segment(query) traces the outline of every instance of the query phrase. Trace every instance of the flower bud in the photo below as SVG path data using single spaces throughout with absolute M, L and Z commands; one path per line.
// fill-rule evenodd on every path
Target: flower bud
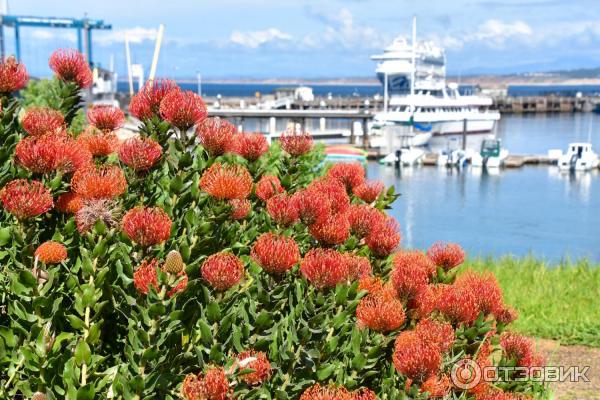
M 184 270 L 185 266 L 181 254 L 176 250 L 171 250 L 167 255 L 164 263 L 162 268 L 164 272 L 172 274 L 178 274 Z
M 31 400 L 46 400 L 47 398 L 46 394 L 38 391 L 39 392 L 36 392 L 32 395 Z

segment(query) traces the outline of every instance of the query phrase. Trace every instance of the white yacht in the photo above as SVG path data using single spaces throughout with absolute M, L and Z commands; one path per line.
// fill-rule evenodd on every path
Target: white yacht
M 587 171 L 598 167 L 600 161 L 598 156 L 592 149 L 592 145 L 589 143 L 570 143 L 569 146 L 568 151 L 558 159 L 558 166 L 560 170 L 566 170 Z
M 416 19 L 413 19 L 413 33 L 412 44 L 402 38 L 398 38 L 380 55 L 376 55 L 371 58 L 378 62 L 376 72 L 384 87 L 384 110 L 375 115 L 371 133 L 371 145 L 375 147 L 389 145 L 390 140 L 386 136 L 387 127 L 395 126 L 394 135 L 401 135 L 409 138 L 409 145 L 416 146 L 425 145 L 433 135 L 459 134 L 465 131 L 469 133 L 480 133 L 491 132 L 500 117 L 499 111 L 491 110 L 492 98 L 474 95 L 460 95 L 457 84 L 446 84 L 445 54 L 443 49 L 430 42 L 416 41 Z

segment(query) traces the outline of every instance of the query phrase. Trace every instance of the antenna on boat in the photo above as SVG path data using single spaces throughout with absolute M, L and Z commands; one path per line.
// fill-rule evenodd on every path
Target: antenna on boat
M 125 43 L 126 59 L 127 65 L 128 79 L 130 97 L 134 95 L 133 78 L 131 60 L 130 48 L 128 36 L 129 35 L 125 34 Z
M 152 83 L 155 77 L 156 73 L 157 66 L 162 40 L 164 32 L 164 25 L 160 23 L 158 30 L 156 41 L 153 58 L 151 66 L 149 78 L 148 82 Z

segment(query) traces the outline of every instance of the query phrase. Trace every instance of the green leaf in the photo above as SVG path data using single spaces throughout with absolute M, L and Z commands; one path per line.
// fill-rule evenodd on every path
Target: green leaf
M 82 365 L 84 363 L 89 364 L 91 359 L 91 351 L 89 345 L 84 341 L 80 341 L 77 345 L 75 351 L 75 358 L 76 362 L 78 365 Z
M 9 241 L 11 237 L 11 229 L 10 227 L 0 228 L 0 246 L 2 246 L 6 245 Z

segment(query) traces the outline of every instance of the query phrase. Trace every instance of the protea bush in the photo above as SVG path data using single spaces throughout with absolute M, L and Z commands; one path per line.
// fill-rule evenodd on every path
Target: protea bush
M 398 195 L 378 181 L 367 181 L 363 167 L 357 164 L 323 165 L 323 152 L 306 132 L 284 132 L 280 142 L 269 144 L 258 134 L 239 133 L 227 121 L 208 117 L 203 99 L 168 80 L 151 81 L 132 98 L 128 112 L 140 120 L 139 136 L 120 143 L 115 132 L 125 122 L 123 112 L 110 106 L 93 107 L 86 111 L 90 126 L 75 138 L 69 123 L 81 105 L 81 90 L 91 84 L 92 75 L 80 53 L 62 50 L 52 55 L 50 65 L 60 82 L 56 109 L 21 109 L 18 92 L 28 82 L 25 67 L 10 58 L 0 64 L 0 226 L 0 398 L 71 399 L 336 399 L 386 399 L 459 397 L 465 399 L 520 399 L 543 394 L 544 386 L 520 371 L 499 382 L 469 382 L 468 366 L 538 366 L 543 362 L 529 340 L 505 329 L 517 316 L 505 303 L 494 276 L 460 271 L 465 254 L 457 244 L 436 243 L 426 252 L 402 249 L 399 223 L 385 212 Z

